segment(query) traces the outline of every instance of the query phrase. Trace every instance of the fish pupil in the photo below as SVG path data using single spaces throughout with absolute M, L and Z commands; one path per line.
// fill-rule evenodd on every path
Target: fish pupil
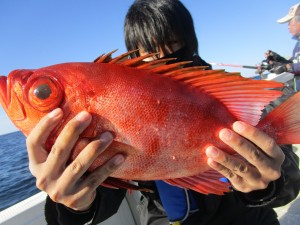
M 48 86 L 50 85 L 45 84 L 41 84 L 39 85 L 38 85 L 34 91 L 34 95 L 38 98 L 42 100 L 46 99 L 50 96 L 52 92 L 50 87 Z

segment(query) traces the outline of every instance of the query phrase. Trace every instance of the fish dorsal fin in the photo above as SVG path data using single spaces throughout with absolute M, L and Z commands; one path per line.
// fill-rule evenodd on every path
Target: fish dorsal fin
M 112 60 L 112 57 L 111 57 L 113 53 L 117 51 L 117 50 L 117 49 L 110 52 L 107 54 L 103 54 L 99 56 L 99 57 L 94 60 L 94 63 L 106 63 Z
M 193 67 L 183 67 L 192 62 L 188 61 L 165 64 L 175 59 L 160 59 L 148 62 L 144 61 L 144 59 L 157 55 L 157 53 L 149 54 L 131 59 L 130 60 L 129 55 L 139 50 L 135 50 L 126 53 L 115 58 L 110 57 L 115 51 L 109 53 L 100 57 L 93 62 L 100 63 L 117 63 L 122 65 L 150 71 L 183 83 L 189 86 L 213 96 L 226 106 L 233 115 L 239 120 L 244 121 L 254 126 L 258 123 L 265 106 L 282 95 L 282 92 L 274 89 L 283 87 L 283 84 L 275 81 L 255 80 L 243 77 L 238 73 L 227 73 L 223 70 L 205 70 L 206 67 L 195 66 Z
M 272 81 L 256 80 L 243 77 L 238 73 L 227 73 L 221 70 L 187 70 L 186 73 L 183 69 L 179 69 L 171 73 L 166 74 L 166 76 L 170 76 L 174 79 L 179 80 L 201 91 L 213 96 L 225 105 L 233 115 L 235 115 L 238 120 L 244 121 L 254 126 L 257 124 L 260 119 L 262 112 L 266 105 L 273 101 L 282 95 L 282 91 L 273 89 L 283 87 L 282 83 Z

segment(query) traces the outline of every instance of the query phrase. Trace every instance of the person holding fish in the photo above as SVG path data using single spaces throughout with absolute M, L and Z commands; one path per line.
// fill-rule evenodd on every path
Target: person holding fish
M 277 65 L 275 65 L 272 71 L 273 72 L 277 74 L 279 74 L 285 72 L 290 72 L 294 74 L 295 75 L 294 80 L 294 90 L 299 92 L 300 88 L 300 81 L 299 77 L 300 73 L 300 60 L 299 56 L 300 52 L 300 39 L 299 41 L 300 35 L 300 3 L 299 3 L 290 7 L 290 8 L 287 15 L 277 20 L 277 22 L 281 24 L 288 23 L 288 27 L 289 31 L 292 36 L 297 42 L 293 50 L 293 54 L 291 58 L 282 62 Z
M 216 137 L 206 132 L 206 128 L 217 126 L 214 121 L 204 124 L 209 115 L 203 119 L 203 126 L 198 126 L 197 130 L 202 130 L 200 137 L 192 135 L 192 140 L 205 139 L 203 154 L 199 150 L 192 160 L 197 162 L 198 153 L 204 159 L 190 170 L 205 168 L 204 172 L 197 176 L 184 177 L 180 179 L 156 179 L 152 181 L 138 181 L 138 187 L 123 181 L 111 179 L 111 176 L 122 170 L 130 159 L 130 154 L 118 151 L 108 157 L 105 154 L 112 150 L 111 145 L 116 148 L 116 134 L 109 129 L 90 139 L 82 136 L 90 127 L 95 116 L 85 110 L 69 119 L 56 138 L 48 152 L 49 136 L 64 120 L 65 113 L 61 107 L 53 110 L 40 120 L 28 136 L 27 143 L 30 170 L 37 180 L 37 187 L 48 193 L 45 209 L 47 224 L 98 224 L 116 213 L 126 193 L 126 189 L 136 189 L 142 191 L 142 196 L 140 208 L 141 224 L 175 224 L 190 225 L 194 224 L 267 225 L 279 224 L 276 213 L 272 208 L 287 204 L 297 196 L 300 186 L 300 173 L 298 167 L 298 160 L 290 145 L 278 145 L 275 140 L 281 143 L 293 142 L 296 135 L 290 134 L 273 135 L 263 128 L 271 126 L 263 122 L 277 118 L 279 110 L 275 109 L 259 122 L 260 127 L 255 126 L 249 117 L 247 122 L 237 121 L 238 115 L 233 119 L 228 120 L 229 125 L 217 130 Z M 136 0 L 128 10 L 125 21 L 125 42 L 132 58 L 125 61 L 138 70 L 138 66 L 154 65 L 150 70 L 160 71 L 161 75 L 154 75 L 157 79 L 161 76 L 165 83 L 157 82 L 169 91 L 169 83 L 179 85 L 169 74 L 183 76 L 185 80 L 195 79 L 194 72 L 202 66 L 201 72 L 205 78 L 206 85 L 200 86 L 207 91 L 207 85 L 217 84 L 215 79 L 229 79 L 230 82 L 214 87 L 217 89 L 228 84 L 233 93 L 239 92 L 234 82 L 244 85 L 244 79 L 231 75 L 226 76 L 218 71 L 213 80 L 209 79 L 210 70 L 204 70 L 203 66 L 210 69 L 210 65 L 198 56 L 198 44 L 191 15 L 184 5 L 179 0 Z M 153 173 L 158 173 L 166 167 L 178 166 L 171 162 L 181 155 L 173 155 L 170 159 L 164 161 Z M 142 164 L 134 171 L 138 175 L 143 168 L 143 174 L 151 173 L 151 166 L 158 162 L 154 161 L 146 167 Z M 284 103 L 289 106 L 299 107 L 299 96 L 295 95 Z M 103 159 L 107 157 L 103 164 L 87 174 L 88 170 L 95 161 Z M 174 135 L 185 133 L 186 126 L 182 125 L 173 131 Z M 113 61 L 109 54 L 95 61 L 95 63 Z M 167 142 L 180 144 L 185 141 L 166 138 Z M 223 106 L 217 106 L 207 113 L 212 114 L 219 111 Z M 276 83 L 260 81 L 255 85 L 266 84 L 276 87 Z M 180 69 L 171 66 L 185 61 L 184 68 Z M 153 143 L 156 147 L 164 144 L 156 139 Z M 258 96 L 253 104 L 270 100 L 262 100 Z M 71 163 L 69 159 L 72 152 L 77 152 Z M 185 107 L 181 111 L 188 111 L 195 103 Z M 130 115 L 123 111 L 128 117 L 126 124 L 135 125 L 129 121 Z M 142 131 L 141 126 L 139 131 L 134 131 L 136 136 L 140 136 Z M 186 172 L 177 169 L 166 173 Z M 189 119 L 192 127 L 198 121 Z M 148 136 L 155 135 L 149 127 Z M 245 97 L 244 101 L 251 107 L 251 103 Z M 157 101 L 155 107 L 159 107 L 163 102 Z M 247 82 L 257 82 L 248 80 L 243 88 L 248 88 Z M 39 91 L 44 91 L 39 89 L 35 94 L 39 99 Z M 124 62 L 124 57 L 120 57 L 119 63 Z M 184 159 L 176 164 L 185 164 Z M 187 141 L 186 148 L 193 143 Z M 149 87 L 152 79 L 147 79 Z M 284 107 L 280 107 L 281 112 L 285 112 Z M 273 96 L 281 92 L 272 92 Z M 142 60 L 151 62 L 144 64 Z M 297 135 L 299 130 L 293 130 Z M 181 92 L 188 92 L 184 88 Z M 169 118 L 163 117 L 165 122 Z M 174 128 L 176 122 L 172 120 Z M 294 121 L 290 118 L 286 121 Z M 169 146 L 165 146 L 166 152 Z M 158 155 L 164 155 L 163 151 Z M 146 104 L 147 99 L 142 103 Z

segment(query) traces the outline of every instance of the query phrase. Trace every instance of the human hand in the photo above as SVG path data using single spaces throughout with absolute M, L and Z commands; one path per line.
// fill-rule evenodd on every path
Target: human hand
M 287 68 L 286 65 L 282 64 L 283 65 L 279 65 L 269 71 L 276 74 L 280 74 L 284 72 L 287 72 Z
M 290 64 L 286 64 L 287 71 L 290 72 L 292 71 L 292 65 Z
M 268 50 L 264 53 L 264 57 L 267 59 L 270 55 L 270 50 Z
M 113 137 L 109 132 L 105 132 L 98 137 L 91 141 L 83 138 L 79 140 L 79 135 L 87 128 L 90 123 L 92 118 L 90 114 L 86 112 L 79 113 L 76 117 L 69 121 L 60 134 L 52 148 L 49 154 L 44 147 L 47 139 L 52 130 L 62 119 L 63 113 L 61 109 L 56 109 L 41 119 L 41 120 L 31 132 L 26 141 L 29 159 L 29 167 L 31 172 L 36 178 L 36 184 L 39 189 L 45 191 L 53 201 L 60 203 L 74 210 L 81 211 L 87 210 L 92 204 L 96 196 L 96 188 L 113 172 L 120 166 L 125 159 L 123 155 L 117 154 L 109 160 L 102 166 L 98 168 L 87 176 L 83 176 L 94 160 L 112 143 Z M 68 165 L 67 163 L 74 145 L 78 150 L 82 150 L 75 160 Z
M 230 155 L 219 149 L 213 146 L 209 146 L 206 151 L 208 158 L 207 162 L 210 167 L 216 170 L 229 179 L 233 188 L 239 191 L 247 193 L 256 190 L 265 189 L 271 181 L 277 180 L 281 175 L 281 166 L 284 160 L 285 156 L 280 147 L 276 144 L 274 140 L 265 133 L 254 127 L 243 122 L 238 121 L 233 124 L 233 131 L 229 129 L 222 129 L 219 134 L 220 139 L 226 144 L 237 152 L 237 153 L 245 159 L 243 160 L 240 156 Z

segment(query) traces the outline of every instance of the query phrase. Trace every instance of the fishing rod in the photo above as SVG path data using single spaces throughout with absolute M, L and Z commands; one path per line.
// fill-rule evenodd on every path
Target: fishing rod
M 233 67 L 244 68 L 251 69 L 258 69 L 258 66 L 254 66 L 242 65 L 231 64 L 217 63 L 215 63 L 213 62 L 209 64 L 218 66 Z
M 262 78 L 260 79 L 265 79 L 265 77 L 263 73 L 263 71 L 260 71 L 259 73 L 258 66 L 254 66 L 242 65 L 232 64 L 216 63 L 213 62 L 209 64 L 217 66 L 232 67 L 243 68 L 250 69 L 254 69 L 258 70 L 254 73 L 260 74 L 258 75 Z M 254 78 L 258 76 L 253 76 L 251 77 L 247 77 L 250 78 Z

